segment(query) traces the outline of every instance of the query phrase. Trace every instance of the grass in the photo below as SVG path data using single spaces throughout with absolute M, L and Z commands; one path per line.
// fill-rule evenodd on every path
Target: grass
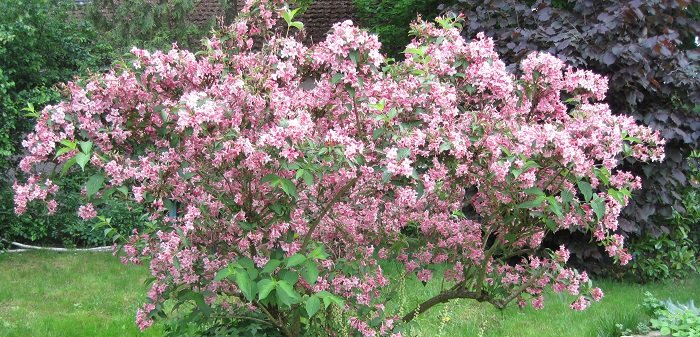
M 159 336 L 163 333 L 155 329 L 141 334 L 134 324 L 134 314 L 145 293 L 146 287 L 142 284 L 148 275 L 144 267 L 122 265 L 115 256 L 103 253 L 59 254 L 55 253 L 33 253 L 0 254 L 0 337 L 98 337 L 121 336 Z
M 139 333 L 134 324 L 134 314 L 146 291 L 143 283 L 148 273 L 145 267 L 119 264 L 118 259 L 109 254 L 99 253 L 60 254 L 31 252 L 18 254 L 0 254 L 0 337 L 50 337 L 54 336 L 87 337 L 162 336 L 158 327 Z M 638 306 L 642 301 L 645 291 L 650 291 L 660 299 L 670 298 L 684 302 L 690 299 L 700 302 L 700 276 L 686 280 L 642 285 L 605 281 L 596 283 L 607 293 L 605 299 L 584 312 L 574 312 L 567 307 L 573 298 L 551 294 L 547 296 L 545 309 L 537 311 L 530 308 L 522 310 L 512 307 L 503 311 L 497 311 L 488 305 L 465 301 L 458 301 L 435 307 L 415 320 L 409 327 L 408 336 L 452 337 L 457 336 L 511 337 L 598 336 L 618 323 L 633 325 L 645 318 Z M 416 281 L 407 281 L 405 294 L 410 294 L 405 303 L 407 309 L 435 293 L 437 285 L 424 286 Z

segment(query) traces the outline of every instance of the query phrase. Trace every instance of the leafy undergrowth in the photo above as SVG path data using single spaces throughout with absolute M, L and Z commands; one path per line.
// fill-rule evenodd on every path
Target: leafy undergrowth
M 149 276 L 145 267 L 119 264 L 118 259 L 109 254 L 98 253 L 88 254 L 23 253 L 0 256 L 0 336 L 61 336 L 84 337 L 160 336 L 163 332 L 157 327 L 140 334 L 134 324 L 134 313 L 146 290 L 143 281 Z M 469 301 L 455 302 L 435 307 L 416 320 L 410 327 L 407 336 L 470 336 L 501 337 L 596 336 L 609 325 L 620 323 L 633 324 L 646 318 L 639 306 L 643 300 L 645 291 L 649 291 L 659 298 L 668 298 L 682 302 L 690 300 L 700 301 L 700 278 L 696 276 L 687 280 L 641 285 L 604 281 L 596 283 L 606 292 L 606 297 L 586 311 L 578 312 L 568 309 L 571 298 L 551 294 L 547 296 L 545 309 L 537 311 L 530 308 L 522 310 L 512 307 L 501 312 L 488 306 Z M 410 308 L 437 290 L 424 286 L 416 280 L 407 280 L 404 293 L 410 295 L 404 306 Z

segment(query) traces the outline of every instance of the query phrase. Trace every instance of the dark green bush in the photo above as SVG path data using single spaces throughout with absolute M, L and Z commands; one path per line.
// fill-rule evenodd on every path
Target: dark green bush
M 133 46 L 153 50 L 169 50 L 173 42 L 177 42 L 178 46 L 183 49 L 192 49 L 200 46 L 200 40 L 210 35 L 210 31 L 216 25 L 216 17 L 212 17 L 207 23 L 195 23 L 189 17 L 195 9 L 198 1 L 190 0 L 125 0 L 121 1 L 109 0 L 93 0 L 87 10 L 87 17 L 90 21 L 109 43 L 117 50 L 122 53 L 128 52 Z M 236 1 L 221 0 L 220 4 L 223 11 L 220 15 L 229 18 L 236 13 L 233 7 Z
M 5 240 L 56 246 L 79 247 L 109 245 L 112 241 L 105 233 L 106 228 L 94 229 L 94 221 L 84 221 L 77 214 L 77 208 L 81 205 L 80 194 L 82 187 L 78 182 L 85 180 L 86 174 L 79 174 L 75 173 L 58 180 L 60 188 L 57 199 L 61 201 L 55 214 L 47 215 L 46 206 L 35 204 L 23 215 L 19 216 L 14 213 L 13 192 L 10 186 L 4 185 L 0 191 L 0 238 Z M 118 233 L 127 234 L 135 228 L 142 228 L 143 224 L 141 217 L 142 211 L 139 205 L 117 201 L 111 201 L 100 206 L 99 212 L 111 218 L 111 226 Z
M 54 84 L 71 79 L 76 73 L 99 69 L 108 63 L 109 46 L 97 42 L 97 33 L 85 23 L 75 19 L 71 14 L 72 2 L 68 1 L 38 0 L 2 0 L 0 6 L 0 169 L 7 168 L 13 155 L 18 150 L 21 137 L 32 125 L 31 121 L 23 117 L 22 109 L 30 103 L 39 108 L 45 104 L 57 101 L 60 96 Z
M 444 1 L 432 0 L 354 0 L 357 16 L 363 26 L 378 35 L 383 47 L 383 51 L 393 57 L 400 57 L 406 46 L 411 40 L 409 34 L 409 24 L 416 19 L 417 15 L 422 15 L 424 19 L 431 20 L 438 15 L 438 6 Z

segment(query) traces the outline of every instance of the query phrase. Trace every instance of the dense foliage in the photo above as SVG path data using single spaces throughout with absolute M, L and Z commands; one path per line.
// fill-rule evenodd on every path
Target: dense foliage
M 61 188 L 57 196 L 61 201 L 53 214 L 48 215 L 45 205 L 32 205 L 25 214 L 19 215 L 15 214 L 12 200 L 13 192 L 11 188 L 7 187 L 0 189 L 0 208 L 0 239 L 16 241 L 23 243 L 36 243 L 47 246 L 80 247 L 89 247 L 109 245 L 113 243 L 112 236 L 128 234 L 135 228 L 142 228 L 143 219 L 141 219 L 142 210 L 138 204 L 125 202 L 121 200 L 110 200 L 102 209 L 102 213 L 111 217 L 110 227 L 103 229 L 89 221 L 82 220 L 76 211 L 81 204 L 81 191 L 84 179 L 90 175 L 76 174 L 61 178 L 58 182 Z M 0 247 L 8 243 L 0 243 Z
M 641 180 L 616 166 L 621 156 L 643 161 L 663 159 L 663 143 L 658 134 L 627 117 L 613 115 L 604 100 L 608 80 L 593 73 L 572 68 L 549 54 L 531 53 L 520 64 L 520 75 L 510 74 L 494 49 L 494 41 L 482 35 L 469 43 L 461 37 L 458 21 L 439 18 L 439 27 L 422 21 L 411 26 L 416 39 L 407 46 L 405 62 L 386 64 L 377 38 L 347 22 L 336 24 L 325 41 L 306 48 L 288 32 L 303 27 L 279 1 L 248 1 L 241 15 L 228 30 L 207 40 L 199 55 L 175 48 L 167 53 L 133 49 L 134 59 L 79 83 L 69 83 L 70 99 L 42 110 L 35 131 L 24 141 L 29 154 L 19 164 L 29 179 L 15 184 L 15 210 L 22 214 L 36 201 L 43 201 L 50 213 L 59 206 L 59 187 L 40 167 L 54 161 L 66 172 L 95 170 L 84 182 L 85 203 L 77 210 L 83 219 L 95 218 L 106 200 L 126 197 L 146 207 L 150 225 L 130 237 L 124 248 L 124 260 L 135 263 L 149 262 L 154 279 L 146 302 L 137 314 L 137 324 L 145 329 L 156 319 L 171 314 L 178 318 L 170 331 L 175 335 L 265 334 L 273 336 L 332 335 L 349 325 L 352 336 L 401 335 L 402 324 L 439 303 L 464 298 L 487 302 L 501 308 L 513 303 L 543 307 L 545 286 L 572 295 L 571 309 L 583 310 L 604 294 L 592 285 L 587 275 L 565 266 L 570 254 L 565 246 L 536 255 L 546 234 L 578 227 L 621 265 L 631 259 L 621 236 L 616 234 L 618 215 Z M 399 280 L 386 278 L 382 265 L 390 260 L 399 262 L 403 275 L 425 282 L 444 282 L 437 294 L 414 308 L 387 307 Z M 279 12 L 289 28 L 275 29 Z M 163 305 L 170 298 L 175 308 Z
M 160 0 L 156 1 L 140 0 L 127 0 L 123 1 L 107 0 L 95 0 L 88 6 L 87 17 L 99 31 L 103 32 L 114 48 L 120 51 L 126 52 L 133 46 L 150 49 L 168 49 L 172 43 L 176 42 L 180 47 L 187 48 L 198 46 L 202 37 L 206 36 L 214 25 L 217 18 L 213 17 L 206 23 L 197 24 L 191 21 L 190 16 L 195 9 L 197 2 L 192 0 Z M 222 1 L 222 17 L 227 17 L 234 14 L 226 1 Z
M 409 36 L 409 24 L 414 21 L 418 15 L 422 16 L 424 20 L 431 20 L 437 16 L 439 11 L 439 6 L 442 1 L 436 0 L 354 0 L 357 17 L 361 25 L 380 37 L 379 39 L 382 44 L 382 51 L 393 57 L 401 58 L 405 47 L 411 40 L 411 36 Z
M 57 102 L 60 96 L 53 86 L 59 82 L 68 80 L 81 69 L 98 68 L 106 62 L 102 57 L 105 46 L 95 42 L 95 31 L 71 18 L 69 2 L 45 0 L 7 0 L 0 3 L 0 169 L 6 169 L 11 156 L 15 154 L 24 133 L 31 129 L 31 122 L 22 116 L 27 112 L 21 110 L 31 104 L 39 108 L 45 104 Z
M 685 159 L 700 142 L 700 81 L 698 63 L 699 52 L 696 37 L 700 35 L 700 6 L 684 0 L 642 1 L 595 1 L 591 0 L 565 1 L 490 1 L 460 0 L 451 8 L 463 13 L 466 20 L 464 33 L 468 38 L 482 31 L 496 40 L 496 48 L 508 63 L 515 64 L 526 57 L 531 50 L 547 51 L 576 67 L 590 69 L 608 77 L 611 89 L 606 100 L 614 112 L 629 115 L 659 131 L 667 141 L 666 147 L 667 161 L 643 166 L 630 159 L 625 166 L 643 178 L 643 189 L 636 191 L 632 203 L 622 211 L 621 228 L 625 233 L 643 234 L 653 238 L 672 230 L 674 209 L 683 216 L 685 212 L 682 193 L 689 182 L 689 166 Z M 582 250 L 579 256 L 598 253 L 594 250 Z M 572 236 L 577 242 L 583 239 L 579 236 Z
M 650 324 L 653 329 L 658 331 L 665 336 L 692 337 L 700 335 L 700 308 L 697 308 L 692 300 L 687 303 L 676 303 L 670 300 L 661 301 L 654 297 L 651 293 L 647 292 L 642 306 L 652 318 Z

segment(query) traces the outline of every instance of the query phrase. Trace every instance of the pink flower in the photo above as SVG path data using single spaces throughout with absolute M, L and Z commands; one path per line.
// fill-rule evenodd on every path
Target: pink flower
M 92 203 L 88 203 L 84 205 L 79 206 L 78 215 L 84 220 L 89 220 L 97 216 L 97 213 Z
M 591 294 L 592 298 L 596 301 L 600 301 L 603 298 L 604 294 L 602 290 L 600 288 L 596 287 L 591 290 Z
M 417 273 L 417 278 L 422 282 L 427 282 L 431 280 L 432 278 L 432 273 L 430 270 L 424 269 Z
M 589 301 L 583 296 L 579 296 L 578 299 L 571 304 L 570 307 L 575 310 L 580 311 L 584 310 L 590 306 L 590 301 Z

